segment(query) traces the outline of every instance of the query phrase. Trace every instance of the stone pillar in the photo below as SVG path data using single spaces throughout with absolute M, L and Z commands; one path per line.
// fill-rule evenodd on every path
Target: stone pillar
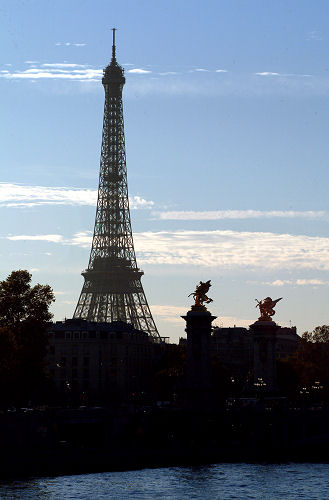
M 253 336 L 253 382 L 255 391 L 262 393 L 274 393 L 278 391 L 277 382 L 276 357 L 276 342 L 277 334 L 280 328 L 274 321 L 257 321 L 253 324 L 249 326 Z
M 186 383 L 186 404 L 188 408 L 197 411 L 207 411 L 212 407 L 211 394 L 211 363 L 210 359 L 211 349 L 211 323 L 216 317 L 211 315 L 208 310 L 192 310 L 187 312 L 187 315 L 182 317 L 186 322 L 187 346 Z

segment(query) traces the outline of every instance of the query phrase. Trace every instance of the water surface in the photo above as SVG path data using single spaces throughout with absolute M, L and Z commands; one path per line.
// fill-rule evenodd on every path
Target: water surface
M 120 472 L 114 472 L 55 477 L 37 478 L 4 482 L 0 483 L 0 498 L 21 499 L 76 499 L 83 500 L 106 499 L 176 499 L 180 500 L 195 499 L 213 500 L 218 499 L 313 499 L 320 500 L 329 498 L 329 464 L 302 464 L 298 463 L 278 464 L 238 464 L 234 463 L 195 467 L 177 467 Z

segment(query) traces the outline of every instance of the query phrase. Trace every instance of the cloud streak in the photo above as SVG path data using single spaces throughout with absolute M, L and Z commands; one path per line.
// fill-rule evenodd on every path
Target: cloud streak
M 81 43 L 65 42 L 56 42 L 55 45 L 58 46 L 64 46 L 69 47 L 67 46 L 83 47 L 87 45 L 86 43 Z
M 217 231 L 204 231 L 148 232 L 135 234 L 135 245 L 139 258 L 139 263 L 212 267 L 227 269 L 241 269 L 250 270 L 258 268 L 267 269 L 306 269 L 329 270 L 329 238 L 319 237 L 312 237 L 301 235 L 279 234 L 260 232 Z
M 266 232 L 245 232 L 216 230 L 214 231 L 167 231 L 135 233 L 134 237 L 136 253 L 140 264 L 160 265 L 196 266 L 209 267 L 225 270 L 235 269 L 249 271 L 260 269 L 268 271 L 273 270 L 309 269 L 325 271 L 329 271 L 329 238 L 321 237 L 313 237 L 302 235 L 278 234 Z M 45 235 L 43 240 L 67 245 L 76 245 L 81 247 L 90 248 L 92 233 L 88 231 L 74 234 L 70 239 L 57 235 Z M 15 240 L 41 240 L 42 236 L 26 236 L 9 236 L 8 239 Z
M 264 284 L 272 286 L 280 287 L 288 285 L 291 286 L 327 286 L 329 285 L 329 281 L 327 281 L 319 279 L 307 279 L 285 280 L 278 280 L 280 279 L 270 282 L 265 282 Z
M 26 61 L 26 63 L 33 66 L 29 68 L 21 71 L 15 71 L 3 70 L 1 76 L 8 79 L 58 79 L 84 81 L 100 81 L 103 75 L 103 69 L 97 68 L 93 68 L 89 65 L 85 64 L 67 63 L 43 63 L 41 64 L 34 61 Z M 152 71 L 139 68 L 132 68 L 126 71 L 129 73 L 138 75 L 149 74 Z
M 137 74 L 148 74 L 152 72 L 149 70 L 145 70 L 141 68 L 134 68 L 127 70 L 128 73 Z
M 150 307 L 153 315 L 163 321 L 171 323 L 175 323 L 181 325 L 183 321 L 181 316 L 186 314 L 187 309 L 186 305 L 182 306 L 166 305 L 151 305 Z M 221 316 L 217 318 L 217 320 L 212 326 L 223 326 L 227 327 L 240 326 L 247 327 L 254 321 L 230 316 Z
M 298 94 L 305 95 L 327 95 L 329 87 L 327 75 L 317 75 L 285 73 L 280 73 L 272 71 L 262 71 L 255 73 L 241 73 L 229 71 L 225 69 L 185 68 L 177 72 L 177 68 L 160 70 L 157 65 L 155 70 L 132 66 L 125 71 L 131 76 L 130 86 L 127 90 L 127 96 L 135 97 L 149 94 L 194 96 L 195 95 L 204 95 L 210 97 L 229 95 L 270 95 L 275 94 L 294 95 Z M 35 61 L 26 61 L 32 66 L 27 69 L 17 70 L 11 67 L 3 69 L 0 73 L 0 78 L 11 80 L 29 80 L 34 81 L 53 80 L 100 83 L 104 69 L 86 64 L 78 64 L 65 62 L 53 63 L 42 63 Z M 160 76 L 165 74 L 166 78 L 157 79 L 153 77 L 155 73 Z M 89 85 L 86 90 L 93 91 L 95 85 Z M 218 74 L 223 74 L 226 78 L 218 78 Z M 200 79 L 201 73 L 203 75 L 201 84 Z M 140 78 L 143 74 L 146 78 Z
M 53 68 L 85 68 L 89 66 L 84 64 L 82 64 L 84 65 L 72 63 L 45 63 L 41 65 L 42 67 Z
M 0 207 L 11 207 L 15 208 L 24 207 L 32 207 L 46 205 L 69 205 L 92 206 L 96 205 L 97 199 L 97 190 L 83 188 L 61 187 L 29 186 L 17 184 L 5 183 L 0 183 Z M 139 196 L 133 196 L 129 198 L 130 204 L 130 208 L 135 209 L 143 208 L 148 209 L 154 207 L 154 202 L 146 200 Z
M 59 243 L 63 241 L 63 237 L 62 235 L 54 234 L 49 234 L 45 235 L 24 235 L 8 236 L 7 239 L 13 241 L 41 241 L 53 243 Z
M 156 212 L 154 213 L 155 217 L 161 220 L 214 220 L 237 219 L 283 218 L 328 219 L 329 215 L 326 211 L 290 211 L 292 210 L 285 211 L 281 210 L 271 211 L 249 210 L 218 210 L 216 211 L 176 211 Z
M 280 76 L 280 74 L 276 72 L 271 72 L 265 71 L 267 72 L 256 72 L 255 74 L 259 76 Z
M 265 71 L 266 72 L 256 72 L 255 75 L 260 76 L 267 76 L 286 77 L 310 77 L 313 75 L 307 74 L 299 74 L 289 73 L 281 74 L 281 73 Z
M 78 67 L 78 65 L 71 65 L 70 67 L 57 64 L 52 66 L 49 64 L 38 68 L 31 68 L 21 71 L 7 72 L 0 75 L 4 78 L 9 79 L 27 79 L 31 80 L 44 79 L 59 79 L 83 81 L 96 81 L 100 80 L 103 74 L 103 69 L 97 69 L 87 68 L 81 64 L 79 69 L 73 69 L 74 67 Z M 68 69 L 61 69 L 66 68 Z

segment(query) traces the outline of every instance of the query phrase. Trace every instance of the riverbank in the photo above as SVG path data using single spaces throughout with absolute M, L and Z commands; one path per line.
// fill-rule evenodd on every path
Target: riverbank
M 22 477 L 67 475 L 88 473 L 118 471 L 180 466 L 195 466 L 219 463 L 283 463 L 287 462 L 316 463 L 329 463 L 328 442 L 302 443 L 291 447 L 272 449 L 246 448 L 238 446 L 226 448 L 200 448 L 196 450 L 177 448 L 178 447 L 153 449 L 114 448 L 110 450 L 95 448 L 72 448 L 45 450 L 20 449 L 8 452 L 2 457 L 0 475 L 1 479 L 9 479 Z
M 147 468 L 231 462 L 329 462 L 329 416 L 327 410 L 314 410 L 284 411 L 269 413 L 263 410 L 243 410 L 229 411 L 213 414 L 199 414 L 176 411 L 162 411 L 146 409 L 131 414 L 100 409 L 54 409 L 28 413 L 0 415 L 0 435 L 2 444 L 0 478 L 26 476 L 74 474 L 107 471 L 115 471 Z

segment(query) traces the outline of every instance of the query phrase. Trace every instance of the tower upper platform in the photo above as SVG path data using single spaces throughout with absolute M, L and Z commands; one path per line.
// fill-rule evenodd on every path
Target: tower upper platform
M 102 82 L 104 86 L 109 88 L 110 92 L 114 94 L 122 92 L 123 85 L 125 84 L 124 69 L 117 63 L 116 57 L 115 34 L 115 29 L 114 27 L 113 32 L 112 57 L 109 65 L 104 69 L 103 74 Z

